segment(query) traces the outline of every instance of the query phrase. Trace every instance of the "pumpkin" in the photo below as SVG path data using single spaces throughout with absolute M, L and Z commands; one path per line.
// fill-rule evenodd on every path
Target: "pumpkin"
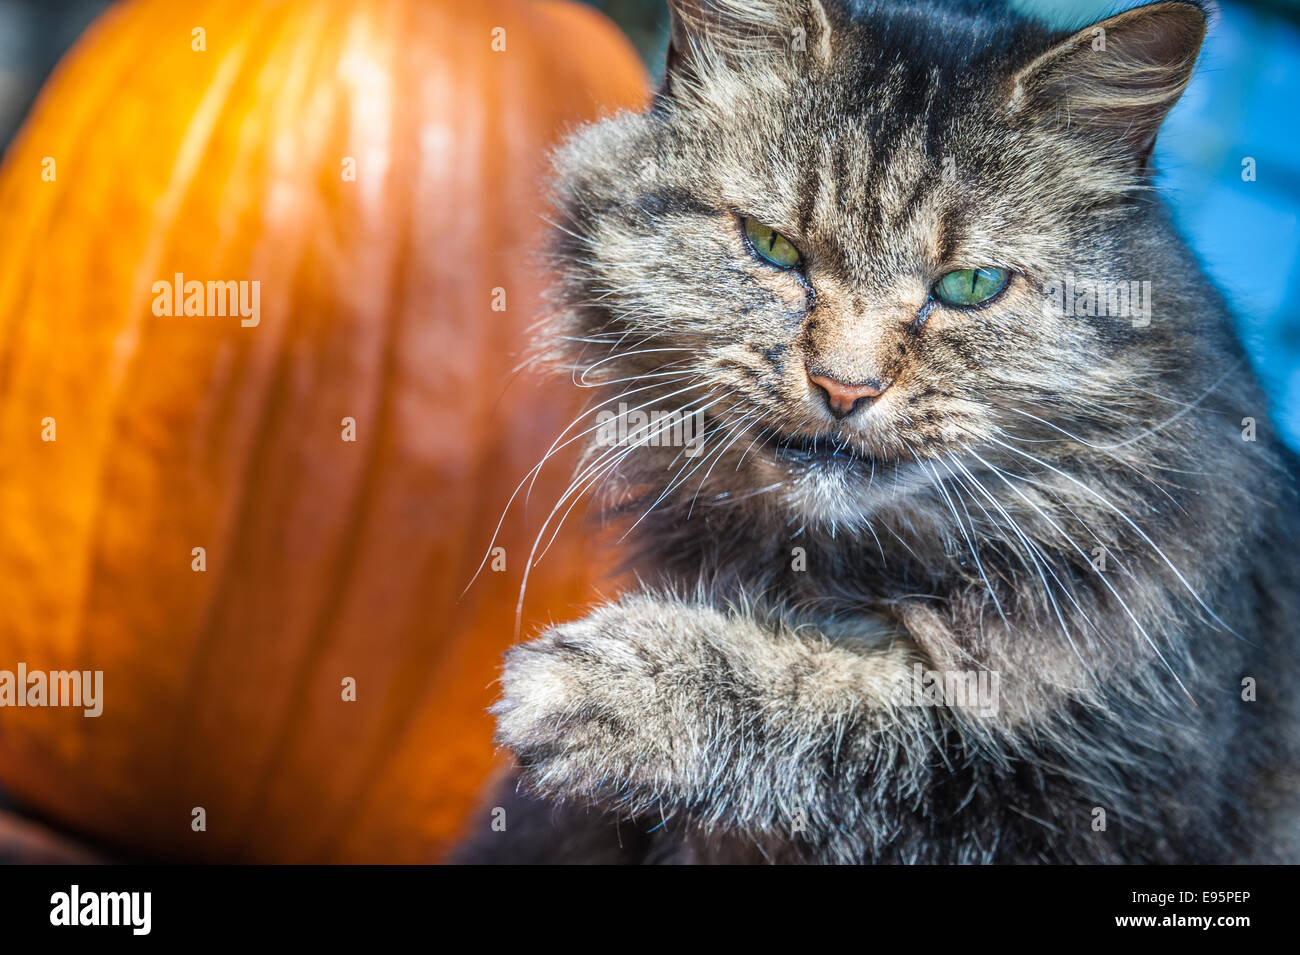
M 562 453 L 540 473 L 529 511 L 511 509 L 495 544 L 503 549 L 463 596 L 513 488 L 576 413 L 574 389 L 515 371 L 546 282 L 537 269 L 547 151 L 567 129 L 610 110 L 643 105 L 647 78 L 632 48 L 602 15 L 574 3 L 485 0 L 131 0 L 111 8 L 59 65 L 0 170 L 0 632 L 0 671 L 102 671 L 102 715 L 57 706 L 0 707 L 0 788 L 38 814 L 115 851 L 149 858 L 265 862 L 423 862 L 438 859 L 464 827 L 494 758 L 487 713 L 501 652 L 514 638 L 521 574 L 542 517 L 567 484 L 571 463 Z M 523 627 L 576 613 L 591 596 L 591 562 L 580 534 L 566 533 L 531 574 Z

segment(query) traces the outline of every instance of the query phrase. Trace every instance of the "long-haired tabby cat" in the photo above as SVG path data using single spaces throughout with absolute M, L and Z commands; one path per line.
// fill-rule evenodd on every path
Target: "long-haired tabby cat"
M 504 669 L 497 732 L 519 767 L 492 802 L 506 809 L 504 832 L 484 823 L 459 858 L 508 861 L 1217 862 L 1294 858 L 1298 518 L 1286 454 L 1220 297 L 1178 236 L 1153 185 L 1152 148 L 1160 123 L 1190 80 L 1207 23 L 1203 7 L 1180 0 L 1134 8 L 1074 33 L 1053 32 L 997 3 L 919 0 L 671 0 L 671 42 L 664 84 L 649 110 L 582 129 L 558 155 L 562 314 L 546 331 L 545 358 L 586 386 L 628 426 L 612 444 L 592 416 L 570 431 L 592 445 L 572 494 L 596 488 L 604 518 L 623 527 L 639 589 L 509 652 Z M 702 424 L 694 444 L 656 439 L 681 418 Z

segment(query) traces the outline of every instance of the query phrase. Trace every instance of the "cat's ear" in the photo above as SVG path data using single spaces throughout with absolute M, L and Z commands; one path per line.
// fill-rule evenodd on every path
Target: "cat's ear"
M 832 28 L 824 0 L 668 0 L 670 24 L 665 73 L 666 89 L 685 75 L 697 72 L 701 61 L 708 60 L 739 66 L 756 58 L 784 52 L 795 58 L 806 54 L 824 62 L 830 59 Z
M 1012 108 L 1037 110 L 1063 125 L 1099 142 L 1122 145 L 1142 166 L 1148 162 L 1158 128 L 1189 82 L 1206 31 L 1207 19 L 1204 7 L 1194 0 L 1163 0 L 1120 13 L 1072 35 L 1032 61 L 1015 75 L 1012 90 Z

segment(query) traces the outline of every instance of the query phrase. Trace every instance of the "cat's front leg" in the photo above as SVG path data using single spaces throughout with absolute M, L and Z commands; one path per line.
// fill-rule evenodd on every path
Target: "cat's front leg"
M 794 628 L 744 612 L 640 593 L 603 607 L 582 620 L 554 628 L 539 639 L 510 650 L 503 675 L 503 698 L 493 707 L 498 721 L 497 740 L 516 754 L 527 785 L 545 796 L 583 801 L 626 812 L 681 813 L 708 830 L 737 831 L 759 838 L 806 832 L 806 842 L 844 826 L 844 813 L 854 814 L 864 774 L 899 766 L 897 747 L 926 738 L 929 712 L 897 707 L 898 689 L 918 657 L 912 644 L 883 621 L 870 618 L 831 638 L 810 628 Z

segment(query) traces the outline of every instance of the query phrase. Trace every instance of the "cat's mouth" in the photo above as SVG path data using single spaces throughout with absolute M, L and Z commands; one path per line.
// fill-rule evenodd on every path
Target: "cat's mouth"
M 805 435 L 776 432 L 763 438 L 763 445 L 770 455 L 778 461 L 806 468 L 815 467 L 842 469 L 851 469 L 857 467 L 871 467 L 877 463 L 873 456 L 856 447 L 842 435 L 831 434 Z

